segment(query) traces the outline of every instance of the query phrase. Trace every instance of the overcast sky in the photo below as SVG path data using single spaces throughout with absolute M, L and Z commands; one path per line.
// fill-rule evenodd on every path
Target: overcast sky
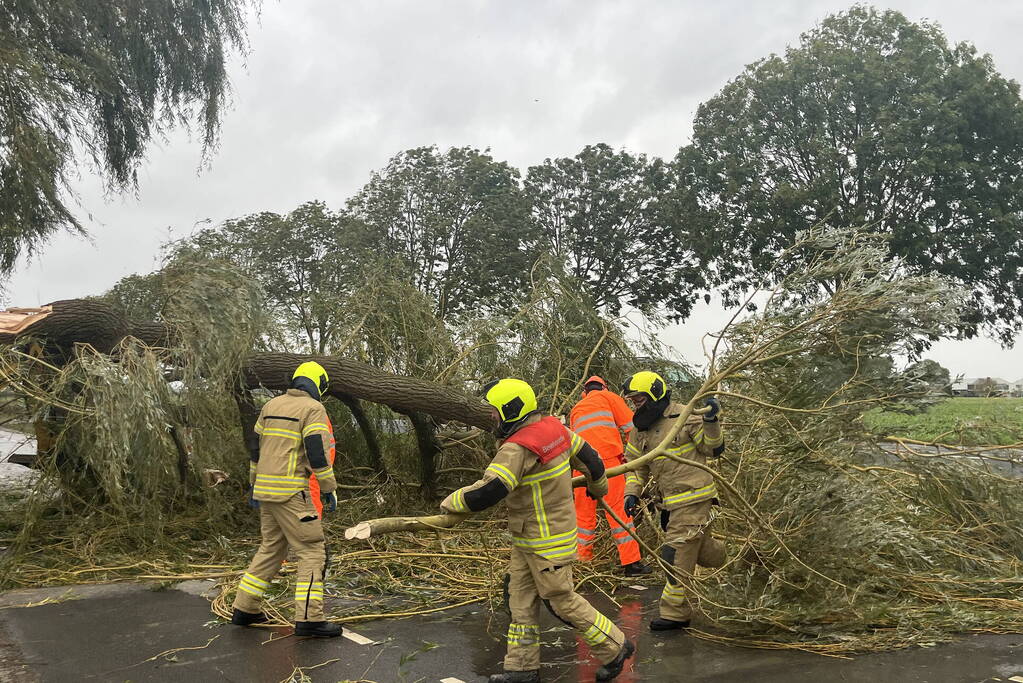
M 77 185 L 81 214 L 92 241 L 64 236 L 54 239 L 34 262 L 21 264 L 8 288 L 8 304 L 26 306 L 102 292 L 126 274 L 154 269 L 162 242 L 208 224 L 262 210 L 287 211 L 308 200 L 320 199 L 337 208 L 397 151 L 421 145 L 490 147 L 494 156 L 522 169 L 547 157 L 575 155 L 584 145 L 601 142 L 650 155 L 670 157 L 689 139 L 694 111 L 749 63 L 796 42 L 800 33 L 850 2 L 777 0 L 769 2 L 725 1 L 509 1 L 265 0 L 259 20 L 250 25 L 251 54 L 232 68 L 233 106 L 224 119 L 221 143 L 209 168 L 199 169 L 201 146 L 182 132 L 153 148 L 140 174 L 139 196 L 105 197 L 101 186 L 84 167 Z M 1002 75 L 1023 81 L 1023 15 L 1018 0 L 925 1 L 874 3 L 941 23 L 952 41 L 968 40 L 992 55 Z M 930 355 L 956 373 L 1023 378 L 1023 347 L 1005 352 L 994 341 L 942 342 Z M 699 337 L 722 324 L 724 314 L 714 305 L 700 308 L 686 324 L 667 332 L 679 353 L 699 362 Z

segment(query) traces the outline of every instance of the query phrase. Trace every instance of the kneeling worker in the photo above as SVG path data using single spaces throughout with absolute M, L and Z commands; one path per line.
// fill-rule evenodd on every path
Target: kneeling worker
M 635 647 L 613 623 L 573 590 L 572 563 L 576 558 L 576 525 L 571 478 L 572 466 L 584 473 L 591 496 L 601 497 L 607 493 L 607 481 L 599 454 L 581 438 L 566 429 L 556 418 L 540 415 L 535 395 L 528 383 L 517 379 L 504 379 L 486 386 L 485 400 L 493 407 L 500 443 L 496 455 L 478 482 L 452 492 L 440 505 L 446 512 L 463 513 L 482 511 L 507 498 L 512 547 L 508 586 L 511 620 L 507 634 L 508 650 L 504 662 L 504 673 L 490 675 L 490 683 L 537 683 L 540 679 L 540 605 L 542 600 L 556 617 L 577 629 L 603 665 L 596 673 L 596 681 L 611 681 L 622 671 L 625 661 L 634 654 Z
M 661 499 L 661 524 L 666 533 L 662 557 L 673 569 L 678 578 L 669 574 L 660 599 L 660 617 L 650 623 L 651 630 L 662 631 L 688 628 L 693 611 L 685 584 L 691 583 L 696 566 L 719 567 L 725 563 L 725 545 L 710 534 L 711 508 L 717 494 L 713 477 L 705 470 L 681 463 L 665 456 L 659 456 L 646 465 L 626 474 L 625 509 L 630 516 L 637 514 L 640 498 L 646 482 L 651 479 Z M 626 460 L 633 460 L 656 448 L 667 435 L 684 408 L 683 404 L 671 402 L 671 393 L 660 375 L 644 370 L 626 380 L 622 394 L 636 406 L 633 419 L 635 427 L 626 446 Z M 712 396 L 704 402 L 711 409 L 704 414 L 691 416 L 668 448 L 667 453 L 704 464 L 707 458 L 720 456 L 725 447 L 719 419 L 720 405 Z
M 316 362 L 305 362 L 296 369 L 289 390 L 283 395 L 273 398 L 263 406 L 255 427 L 259 440 L 259 448 L 251 454 L 250 477 L 252 497 L 259 505 L 262 542 L 239 584 L 233 606 L 232 623 L 245 626 L 268 621 L 261 609 L 261 599 L 291 548 L 297 559 L 295 594 L 295 636 L 333 637 L 341 635 L 341 625 L 325 621 L 323 610 L 323 576 L 325 569 L 325 541 L 320 517 L 310 495 L 308 476 L 315 474 L 327 510 L 333 512 L 337 505 L 335 476 L 328 458 L 333 438 L 321 399 L 327 388 L 327 372 Z

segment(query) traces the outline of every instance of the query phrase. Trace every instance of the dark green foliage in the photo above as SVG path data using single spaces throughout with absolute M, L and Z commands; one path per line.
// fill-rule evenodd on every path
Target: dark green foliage
M 658 199 L 667 192 L 672 179 L 662 161 L 615 151 L 604 143 L 586 147 L 573 158 L 548 159 L 542 164 L 530 167 L 524 183 L 536 229 L 531 250 L 534 254 L 550 253 L 584 288 L 597 308 L 616 316 L 625 303 L 649 313 L 667 312 L 672 319 L 685 319 L 691 310 L 698 289 L 704 285 L 701 265 L 689 243 L 686 221 L 666 222 Z
M 207 152 L 215 144 L 228 87 L 225 65 L 229 52 L 244 49 L 244 13 L 249 0 L 211 0 L 197 3 L 184 0 L 1 0 L 0 5 L 0 273 L 9 271 L 20 253 L 31 250 L 60 228 L 85 231 L 67 203 L 68 180 L 78 151 L 84 151 L 113 190 L 133 187 L 136 170 L 151 140 L 177 125 L 196 124 Z
M 347 320 L 342 304 L 359 285 L 362 266 L 356 248 L 358 234 L 346 216 L 329 210 L 322 202 L 306 202 L 286 215 L 264 212 L 229 221 L 215 228 L 205 230 L 172 246 L 172 251 L 187 249 L 233 263 L 261 286 L 267 308 L 278 324 L 268 328 L 268 342 L 275 347 L 285 349 L 303 349 L 311 353 L 324 353 L 332 351 Z
M 162 311 L 165 301 L 163 275 L 159 270 L 145 275 L 133 274 L 125 277 L 118 281 L 111 289 L 104 293 L 103 298 L 117 309 L 119 313 L 129 320 L 140 321 L 154 321 L 162 319 Z
M 445 320 L 477 310 L 509 310 L 523 299 L 522 288 L 531 263 L 521 249 L 528 236 L 530 225 L 516 170 L 473 148 L 454 148 L 442 153 L 432 146 L 408 150 L 395 156 L 382 171 L 375 172 L 367 185 L 348 203 L 349 212 L 364 224 L 367 250 L 377 256 L 395 257 L 399 270 L 393 274 L 435 300 L 438 317 Z
M 691 202 L 693 193 L 713 217 L 719 247 L 715 281 L 733 296 L 756 285 L 778 254 L 801 231 L 819 223 L 837 226 L 864 226 L 889 237 L 889 251 L 907 271 L 941 273 L 970 291 L 960 331 L 970 336 L 985 327 L 1009 342 L 1023 319 L 1023 281 L 1018 274 L 1023 261 L 1023 111 L 1018 84 L 998 75 L 989 56 L 980 56 L 970 44 L 951 45 L 935 24 L 910 22 L 900 13 L 857 6 L 826 19 L 783 54 L 756 62 L 698 110 L 692 147 L 683 148 L 675 161 L 680 175 L 694 184 L 679 196 Z M 832 292 L 837 283 L 825 280 L 822 284 Z

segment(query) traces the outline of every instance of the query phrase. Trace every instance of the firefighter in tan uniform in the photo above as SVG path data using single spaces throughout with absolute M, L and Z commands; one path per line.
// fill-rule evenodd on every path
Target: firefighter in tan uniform
M 571 476 L 573 466 L 587 477 L 587 489 L 597 498 L 608 492 L 603 463 L 594 449 L 554 418 L 540 415 L 534 392 L 528 384 L 518 379 L 504 379 L 486 386 L 486 400 L 494 409 L 500 446 L 480 481 L 452 492 L 440 505 L 444 511 L 458 513 L 478 512 L 506 499 L 512 546 L 508 588 L 511 619 L 507 634 L 508 650 L 504 662 L 504 673 L 490 675 L 490 683 L 535 683 L 539 681 L 540 653 L 540 606 L 542 601 L 554 615 L 575 628 L 602 664 L 595 677 L 599 681 L 613 680 L 622 670 L 626 660 L 634 654 L 635 647 L 613 623 L 573 590 L 572 563 L 576 558 L 576 521 Z
M 707 567 L 721 567 L 725 560 L 725 545 L 710 534 L 711 510 L 717 494 L 713 477 L 704 470 L 677 462 L 666 456 L 657 456 L 647 465 L 626 474 L 625 509 L 629 515 L 638 514 L 640 498 L 648 481 L 660 501 L 662 528 L 666 531 L 662 557 L 682 580 L 668 575 L 660 600 L 660 616 L 649 624 L 652 630 L 661 631 L 688 628 L 693 611 L 687 592 L 687 584 L 691 582 L 697 564 Z M 630 377 L 623 387 L 623 393 L 636 407 L 633 420 L 635 427 L 626 446 L 626 459 L 631 461 L 656 448 L 667 435 L 684 408 L 684 404 L 674 403 L 662 377 L 645 370 Z M 719 419 L 720 405 L 712 396 L 704 402 L 711 409 L 704 414 L 691 416 L 669 446 L 668 453 L 704 464 L 708 457 L 719 457 L 725 448 Z
M 333 440 L 326 412 L 320 400 L 327 387 L 328 379 L 325 369 L 316 362 L 305 362 L 296 369 L 289 390 L 283 395 L 273 398 L 263 406 L 255 427 L 260 446 L 251 454 L 250 479 L 253 500 L 260 510 L 262 542 L 239 584 L 233 606 L 232 623 L 245 626 L 268 621 L 261 609 L 262 597 L 291 549 L 297 562 L 295 585 L 295 636 L 335 637 L 341 634 L 341 625 L 325 621 L 323 609 L 323 580 L 326 558 L 324 534 L 320 518 L 311 498 L 308 480 L 315 473 L 327 511 L 333 512 L 337 507 L 336 482 L 331 463 L 327 459 Z

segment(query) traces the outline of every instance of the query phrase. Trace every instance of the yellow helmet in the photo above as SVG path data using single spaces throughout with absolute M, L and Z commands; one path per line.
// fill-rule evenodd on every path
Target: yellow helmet
M 529 384 L 521 380 L 512 378 L 505 378 L 489 384 L 484 387 L 486 402 L 493 406 L 498 411 L 501 421 L 509 423 L 517 421 L 537 409 L 537 402 L 535 394 Z
M 327 390 L 329 379 L 326 371 L 319 363 L 312 361 L 307 361 L 298 366 L 292 377 L 292 382 L 297 379 L 304 378 L 310 379 L 318 391 L 321 398 Z
M 664 397 L 667 391 L 667 385 L 663 378 L 657 373 L 650 371 L 641 371 L 629 377 L 623 385 L 622 395 L 628 396 L 631 394 L 646 394 L 652 401 L 657 401 Z

